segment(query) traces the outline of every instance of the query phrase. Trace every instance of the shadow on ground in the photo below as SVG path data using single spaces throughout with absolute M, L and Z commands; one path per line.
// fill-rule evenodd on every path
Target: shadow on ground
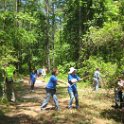
M 34 119 L 26 115 L 20 115 L 9 117 L 10 116 L 0 115 L 0 124 L 41 124 L 38 120 L 34 120 Z
M 109 109 L 107 110 L 103 110 L 105 111 L 101 112 L 101 115 L 103 118 L 110 119 L 108 120 L 112 119 L 118 123 L 124 124 L 124 112 L 120 111 L 122 110 L 116 109 Z

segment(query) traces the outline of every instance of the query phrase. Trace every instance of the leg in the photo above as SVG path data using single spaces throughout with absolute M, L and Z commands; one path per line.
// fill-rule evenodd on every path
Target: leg
M 42 108 L 46 107 L 50 99 L 51 95 L 52 94 L 47 92 L 47 94 L 46 98 L 43 102 L 41 106 L 41 108 Z
M 119 103 L 118 105 L 119 101 L 119 97 L 118 93 L 118 89 L 117 87 L 114 91 L 115 101 L 115 108 L 118 108 L 119 107 Z
M 15 85 L 13 81 L 12 86 L 12 94 L 11 101 L 16 102 L 16 98 Z
M 31 82 L 31 90 L 33 91 L 34 90 L 34 86 L 35 82 Z
M 31 90 L 33 90 L 33 82 L 31 82 Z
M 123 100 L 122 104 L 122 108 L 124 108 L 124 91 L 122 94 L 122 100 Z
M 97 90 L 96 89 L 96 78 L 93 78 L 93 85 L 92 85 L 93 87 L 93 91 Z
M 53 94 L 53 99 L 57 110 L 59 110 L 59 106 L 58 99 L 56 95 L 57 94 Z
M 76 107 L 78 109 L 79 108 L 79 104 L 78 93 L 79 92 L 75 91 L 74 94 Z
M 74 94 L 72 90 L 68 90 L 68 91 L 70 98 L 69 104 L 68 108 L 72 108 L 73 98 L 74 100 Z
M 94 89 L 96 92 L 99 88 L 99 82 L 97 78 L 94 78 Z
M 34 88 L 35 82 L 33 82 L 32 86 L 32 90 L 34 90 Z
M 8 81 L 6 78 L 6 93 L 8 101 L 11 101 L 12 95 L 12 85 L 13 81 Z
M 123 102 L 123 98 L 121 89 L 118 93 L 119 98 L 120 102 L 120 106 L 118 107 L 122 108 Z
M 97 80 L 96 91 L 100 90 L 99 89 L 99 84 L 100 84 L 99 80 Z

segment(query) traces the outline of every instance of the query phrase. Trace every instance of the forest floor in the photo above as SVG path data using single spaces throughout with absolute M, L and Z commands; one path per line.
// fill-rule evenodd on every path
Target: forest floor
M 91 88 L 79 88 L 79 93 L 80 109 L 78 110 L 77 111 L 74 107 L 72 110 L 68 110 L 67 105 L 68 107 L 69 96 L 67 92 L 67 88 L 63 86 L 60 85 L 57 89 L 57 94 L 59 101 L 59 102 L 61 109 L 60 111 L 55 111 L 53 101 L 51 100 L 46 109 L 47 110 L 41 110 L 40 107 L 41 102 L 42 102 L 46 95 L 45 88 L 46 83 L 40 78 L 36 81 L 35 87 L 35 91 L 31 93 L 30 89 L 28 79 L 26 76 L 23 80 L 22 84 L 18 87 L 16 92 L 17 96 L 17 100 L 16 103 L 6 104 L 8 105 L 2 104 L 0 106 L 0 124 L 122 124 L 122 120 L 124 119 L 124 113 L 120 111 L 122 110 L 112 108 L 111 106 L 114 104 L 114 99 L 113 90 L 108 91 L 100 88 L 101 89 L 97 92 L 93 92 Z

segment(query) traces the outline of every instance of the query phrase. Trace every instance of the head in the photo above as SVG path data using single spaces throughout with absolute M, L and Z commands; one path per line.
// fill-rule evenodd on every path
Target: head
M 100 71 L 100 69 L 98 68 L 95 69 L 98 71 Z
M 120 75 L 118 78 L 118 80 L 119 82 L 122 78 Z
M 34 72 L 35 72 L 35 68 L 31 68 L 31 71 Z
M 53 68 L 52 71 L 52 75 L 58 75 L 59 72 L 57 68 Z
M 71 67 L 69 72 L 67 73 L 71 74 L 75 74 L 76 73 L 76 69 L 73 67 Z

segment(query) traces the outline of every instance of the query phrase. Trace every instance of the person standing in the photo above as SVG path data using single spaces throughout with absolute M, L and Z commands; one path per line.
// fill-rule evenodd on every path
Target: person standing
M 71 67 L 68 75 L 68 91 L 70 98 L 70 99 L 68 107 L 69 109 L 73 109 L 72 108 L 73 99 L 75 98 L 76 109 L 80 108 L 79 107 L 79 102 L 78 95 L 77 84 L 76 83 L 82 79 L 76 74 L 76 69 L 73 67 Z
M 4 67 L 4 72 L 5 86 L 5 90 L 7 97 L 8 101 L 10 101 L 15 102 L 16 98 L 15 97 L 15 93 L 14 84 L 13 84 L 15 80 L 15 75 L 16 67 L 15 69 L 14 65 L 10 64 L 6 64 Z
M 119 87 L 116 87 L 114 91 L 115 95 L 115 106 L 113 107 L 118 108 L 124 108 L 124 77 L 122 76 L 121 75 L 118 79 L 118 84 L 117 82 L 118 86 Z
M 42 68 L 40 68 L 37 70 L 37 74 L 39 78 L 42 74 Z
M 93 79 L 93 89 L 94 91 L 98 91 L 100 84 L 101 76 L 99 68 L 96 68 L 96 71 L 94 72 Z
M 56 95 L 56 86 L 58 81 L 57 77 L 58 73 L 59 73 L 57 68 L 55 68 L 52 70 L 52 74 L 47 85 L 46 86 L 46 99 L 44 99 L 43 103 L 41 105 L 41 110 L 43 110 L 47 105 L 49 101 L 51 96 L 52 96 L 54 101 L 56 110 L 60 110 L 57 96 Z
M 34 86 L 36 81 L 37 75 L 37 71 L 33 68 L 30 74 L 30 87 L 32 92 L 34 92 Z
M 47 68 L 46 70 L 45 66 L 43 66 L 42 73 L 43 78 L 47 77 L 46 76 L 46 74 Z

